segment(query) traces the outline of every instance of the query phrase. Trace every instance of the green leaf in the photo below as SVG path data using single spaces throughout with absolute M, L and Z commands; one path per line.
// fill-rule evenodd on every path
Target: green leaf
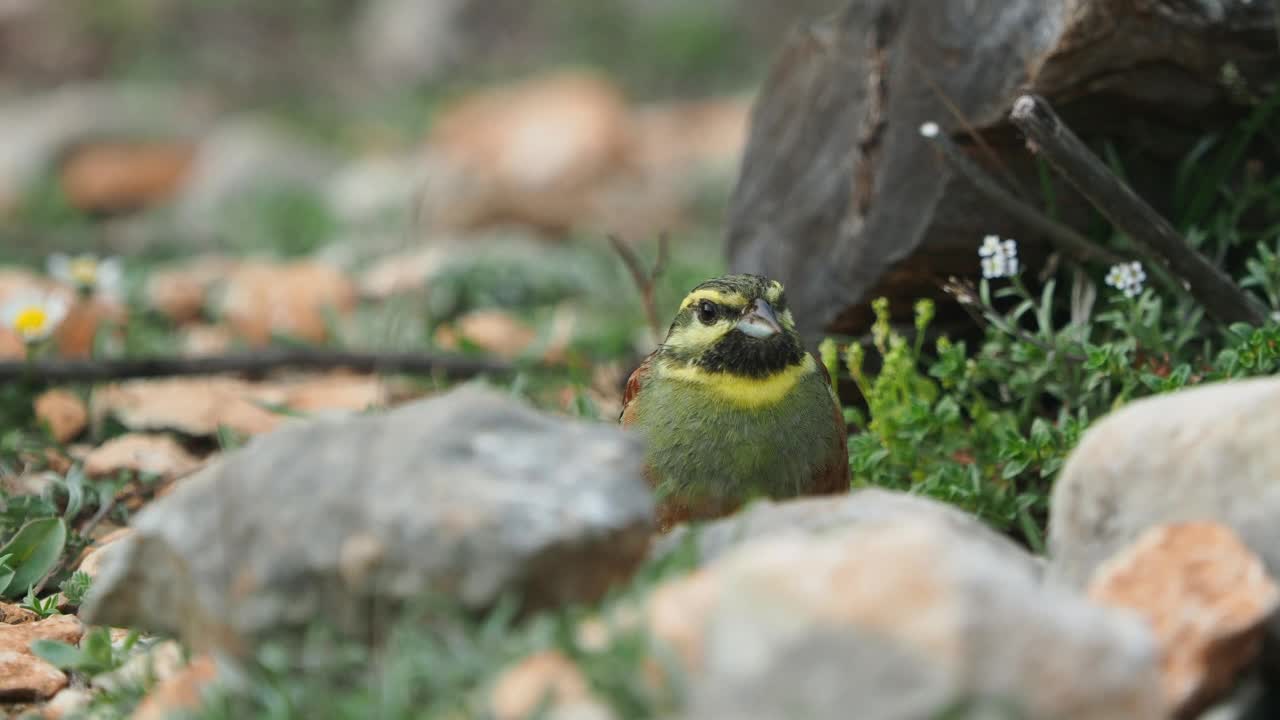
M 1004 467 L 1002 473 L 1002 479 L 1009 480 L 1015 478 L 1023 472 L 1029 464 L 1029 461 L 1025 459 L 1016 459 L 1008 462 Z
M 12 555 L 7 554 L 0 557 L 0 595 L 2 595 L 13 579 L 15 572 L 10 562 Z
M 63 482 L 68 496 L 66 506 L 63 516 L 69 520 L 76 518 L 83 506 L 85 486 L 85 476 L 80 468 L 76 467 L 67 474 Z
M 0 554 L 12 555 L 11 563 L 15 571 L 5 591 L 11 598 L 15 592 L 22 593 L 38 582 L 57 564 L 65 545 L 67 532 L 65 521 L 60 517 L 36 519 L 23 525 L 6 546 L 0 549 Z
M 59 641 L 47 639 L 38 639 L 31 642 L 30 649 L 38 657 L 63 670 L 72 670 L 77 669 L 83 664 L 84 656 L 83 652 L 76 647 Z

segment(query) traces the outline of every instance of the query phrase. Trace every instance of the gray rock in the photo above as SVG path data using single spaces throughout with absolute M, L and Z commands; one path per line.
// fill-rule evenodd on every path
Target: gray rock
M 990 544 L 933 517 L 884 518 L 818 536 L 800 532 L 772 534 L 737 546 L 695 574 L 659 586 L 650 597 L 646 612 L 651 630 L 684 663 L 690 702 L 686 718 L 780 718 L 885 720 L 938 717 L 966 702 L 984 702 L 983 717 L 1064 718 L 1075 720 L 1138 720 L 1164 717 L 1156 645 L 1145 625 L 1134 615 L 1093 605 L 1077 593 L 1048 587 Z M 997 715 L 1000 706 L 1022 714 Z
M 474 67 L 478 64 L 503 65 L 527 64 L 534 55 L 545 48 L 545 8 L 519 0 L 368 0 L 354 21 L 351 42 L 355 62 L 363 72 L 362 77 L 376 87 L 392 90 L 442 77 L 463 67 Z
M 1162 523 L 1192 520 L 1213 520 L 1234 529 L 1262 559 L 1271 575 L 1280 577 L 1280 442 L 1280 380 L 1267 378 L 1218 383 L 1135 401 L 1097 421 L 1085 434 L 1060 473 L 1050 502 L 1048 579 L 1083 589 L 1099 564 L 1135 540 L 1146 529 Z
M 220 215 L 236 201 L 251 197 L 256 192 L 280 188 L 307 189 L 319 194 L 339 167 L 339 159 L 320 147 L 301 141 L 262 118 L 245 116 L 225 120 L 200 141 L 187 178 L 174 202 L 174 217 L 181 227 L 198 231 L 217 224 Z
M 134 518 L 136 534 L 112 547 L 82 611 L 88 622 L 178 634 L 191 645 L 239 654 L 266 637 L 294 638 L 298 629 L 323 619 L 349 635 L 380 632 L 382 621 L 425 593 L 452 599 L 468 610 L 488 608 L 505 593 L 515 593 L 527 609 L 594 600 L 642 560 L 653 524 L 653 501 L 641 474 L 641 442 L 618 427 L 583 423 L 542 414 L 496 390 L 467 386 L 381 414 L 349 419 L 293 423 L 259 438 L 190 477 Z
M 856 717 L 877 720 L 914 720 L 931 717 L 948 703 L 951 691 L 946 673 L 924 658 L 880 636 L 849 629 L 843 632 L 816 631 L 780 649 L 770 666 L 772 673 L 765 682 L 758 675 L 696 685 L 687 717 L 693 719 L 773 720 L 777 718 L 800 718 L 811 719 Z
M 456 19 L 466 0 L 436 0 L 432 2 L 420 2 L 413 0 L 374 0 L 366 4 L 357 21 L 354 42 L 357 57 L 371 76 L 389 84 L 414 82 L 430 77 L 456 58 L 460 51 Z
M 1004 564 L 1036 576 L 1040 574 L 1041 561 L 1008 538 L 998 533 L 975 517 L 952 506 L 922 496 L 877 488 L 866 488 L 841 496 L 799 498 L 781 501 L 764 500 L 754 503 L 738 514 L 697 527 L 681 526 L 655 542 L 650 555 L 656 559 L 678 550 L 687 542 L 693 542 L 699 565 L 710 563 L 747 541 L 779 533 L 797 531 L 818 535 L 859 525 L 899 519 L 922 518 L 937 521 L 950 531 L 984 546 Z

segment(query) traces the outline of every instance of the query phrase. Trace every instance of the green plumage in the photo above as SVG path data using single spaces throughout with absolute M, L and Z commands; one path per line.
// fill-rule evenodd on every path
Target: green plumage
M 732 405 L 705 384 L 650 376 L 643 381 L 634 402 L 633 424 L 644 433 L 648 442 L 648 461 L 656 481 L 655 491 L 659 499 L 710 507 L 731 506 L 758 496 L 789 497 L 808 493 L 816 476 L 830 460 L 832 446 L 845 443 L 843 428 L 833 420 L 833 399 L 829 385 L 819 372 L 810 372 L 802 377 L 778 403 L 753 408 Z
M 780 283 L 755 275 L 731 275 L 702 282 L 685 297 L 663 344 L 630 376 L 620 422 L 644 433 L 648 448 L 645 472 L 658 500 L 658 526 L 665 530 L 680 522 L 721 516 L 758 497 L 782 498 L 849 491 L 845 428 L 839 404 L 822 367 L 803 348 Z

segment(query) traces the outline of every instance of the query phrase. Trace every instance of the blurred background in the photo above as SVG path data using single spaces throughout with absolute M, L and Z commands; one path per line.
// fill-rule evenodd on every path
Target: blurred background
M 121 260 L 119 286 L 98 288 L 111 326 L 95 321 L 60 343 L 61 354 L 209 353 L 288 340 L 377 348 L 442 346 L 506 355 L 636 355 L 650 343 L 637 293 L 605 236 L 615 233 L 651 261 L 660 233 L 670 233 L 672 259 L 659 287 L 660 315 L 692 284 L 723 269 L 722 219 L 744 140 L 752 94 L 796 21 L 821 14 L 829 3 L 752 0 L 543 0 L 278 0 L 5 0 L 0 3 L 0 265 L 0 299 L 42 282 L 51 254 L 88 252 Z M 0 340 L 0 354 L 17 355 L 21 344 Z

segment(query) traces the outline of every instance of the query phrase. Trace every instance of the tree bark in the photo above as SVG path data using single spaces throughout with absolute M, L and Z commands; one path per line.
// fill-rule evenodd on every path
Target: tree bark
M 1103 227 L 1101 219 L 1073 187 L 1042 167 L 1007 120 L 1012 104 L 1024 92 L 1044 96 L 1087 143 L 1108 139 L 1131 150 L 1125 179 L 1157 209 L 1167 213 L 1170 182 L 1181 159 L 1206 133 L 1238 122 L 1275 88 L 1280 68 L 1272 3 L 1218 0 L 849 0 L 839 12 L 794 30 L 755 101 L 750 134 L 728 215 L 726 244 L 731 270 L 765 274 L 783 281 L 800 328 L 812 340 L 823 332 L 861 333 L 869 322 L 868 300 L 883 294 L 902 301 L 918 296 L 944 297 L 937 288 L 947 275 L 976 276 L 979 272 L 978 244 L 987 233 L 1018 239 L 1023 263 L 1034 270 L 1051 248 L 1042 230 L 988 200 L 920 135 L 921 124 L 935 122 L 974 162 L 1022 201 L 1085 234 Z M 894 302 L 895 310 L 909 312 L 909 302 Z

